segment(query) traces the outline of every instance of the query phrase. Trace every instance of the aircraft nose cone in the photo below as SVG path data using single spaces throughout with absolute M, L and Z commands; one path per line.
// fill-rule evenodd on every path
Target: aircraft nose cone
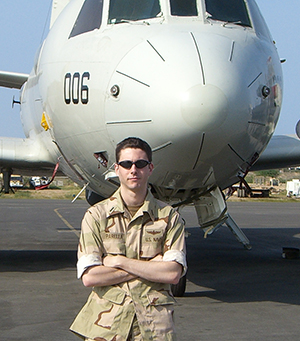
M 228 101 L 221 89 L 213 85 L 197 85 L 192 87 L 182 95 L 181 102 L 181 110 L 182 116 L 186 123 L 194 129 L 201 131 L 210 131 L 220 126 L 226 119 L 228 112 Z

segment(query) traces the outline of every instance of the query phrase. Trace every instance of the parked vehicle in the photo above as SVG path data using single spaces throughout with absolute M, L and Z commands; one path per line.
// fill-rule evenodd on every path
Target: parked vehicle
M 24 186 L 23 177 L 20 175 L 16 175 L 12 174 L 10 180 L 10 187 L 13 188 L 22 188 Z
M 38 188 L 42 186 L 46 186 L 50 184 L 50 182 L 48 178 L 44 176 L 40 177 L 38 176 L 34 176 L 30 178 L 29 182 L 31 187 L 34 188 Z

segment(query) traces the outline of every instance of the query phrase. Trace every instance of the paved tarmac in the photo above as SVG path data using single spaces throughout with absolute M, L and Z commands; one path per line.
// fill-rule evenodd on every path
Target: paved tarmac
M 179 299 L 175 314 L 179 341 L 192 340 L 286 340 L 299 340 L 300 334 L 300 259 L 291 260 L 282 258 L 282 247 L 300 247 L 300 202 L 282 203 L 240 202 L 233 203 L 228 204 L 231 215 L 243 230 L 252 243 L 252 251 L 246 251 L 225 226 L 204 240 L 202 231 L 198 228 L 193 208 L 187 207 L 183 212 L 190 235 L 187 240 L 189 269 L 186 295 Z M 46 340 L 74 341 L 79 339 L 67 330 L 69 326 L 86 299 L 90 290 L 86 288 L 76 278 L 76 251 L 81 219 L 88 205 L 83 200 L 73 203 L 61 200 L 22 200 L 0 199 L 0 340 Z

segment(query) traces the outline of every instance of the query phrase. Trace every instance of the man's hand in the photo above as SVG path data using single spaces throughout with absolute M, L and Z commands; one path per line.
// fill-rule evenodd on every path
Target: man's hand
M 103 265 L 108 268 L 113 269 L 111 268 L 123 270 L 132 275 L 136 277 L 140 277 L 147 280 L 155 282 L 164 283 L 176 284 L 179 280 L 182 272 L 182 266 L 175 261 L 163 261 L 163 258 L 161 254 L 159 254 L 148 261 L 128 258 L 122 255 L 107 255 L 103 260 Z
M 152 261 L 163 261 L 163 256 L 160 254 L 158 254 L 158 255 L 151 259 L 149 260 Z
M 125 256 L 119 255 L 108 255 L 104 257 L 103 261 L 103 265 L 107 267 L 118 268 L 120 267 L 120 264 L 121 258 L 126 258 Z
M 126 262 L 127 257 L 126 257 L 122 255 L 108 255 L 104 257 L 103 261 L 103 265 L 109 267 L 117 268 L 121 268 L 123 266 L 121 265 L 124 261 Z M 161 261 L 163 260 L 163 256 L 160 254 L 158 254 L 158 255 L 148 261 Z
M 119 255 L 114 256 L 110 255 L 103 258 L 103 265 L 99 265 L 90 267 L 86 270 L 82 276 L 83 284 L 88 287 L 99 286 L 104 286 L 113 285 L 136 279 L 138 276 L 127 271 L 122 269 L 119 265 L 120 258 L 124 258 L 126 260 L 127 258 L 123 256 Z

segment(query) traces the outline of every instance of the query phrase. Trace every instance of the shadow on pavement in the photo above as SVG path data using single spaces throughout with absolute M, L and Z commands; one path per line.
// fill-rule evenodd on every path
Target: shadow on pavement
M 37 250 L 15 251 L 8 251 L 0 251 L 0 272 L 30 272 L 51 271 L 70 267 L 75 268 L 77 260 L 77 252 L 72 250 L 64 251 Z
M 300 279 L 300 259 L 283 259 L 282 254 L 282 246 L 300 246 L 300 240 L 297 236 L 299 229 L 255 229 L 244 229 L 252 244 L 252 250 L 248 251 L 244 249 L 242 245 L 238 243 L 228 230 L 222 229 L 206 239 L 201 239 L 202 232 L 198 229 L 189 229 L 193 237 L 188 237 L 187 244 L 189 269 L 187 277 L 190 282 L 201 287 L 191 292 L 186 292 L 185 297 L 206 297 L 220 301 L 229 303 L 269 301 L 300 305 L 299 283 Z M 275 242 L 274 234 L 277 238 Z

